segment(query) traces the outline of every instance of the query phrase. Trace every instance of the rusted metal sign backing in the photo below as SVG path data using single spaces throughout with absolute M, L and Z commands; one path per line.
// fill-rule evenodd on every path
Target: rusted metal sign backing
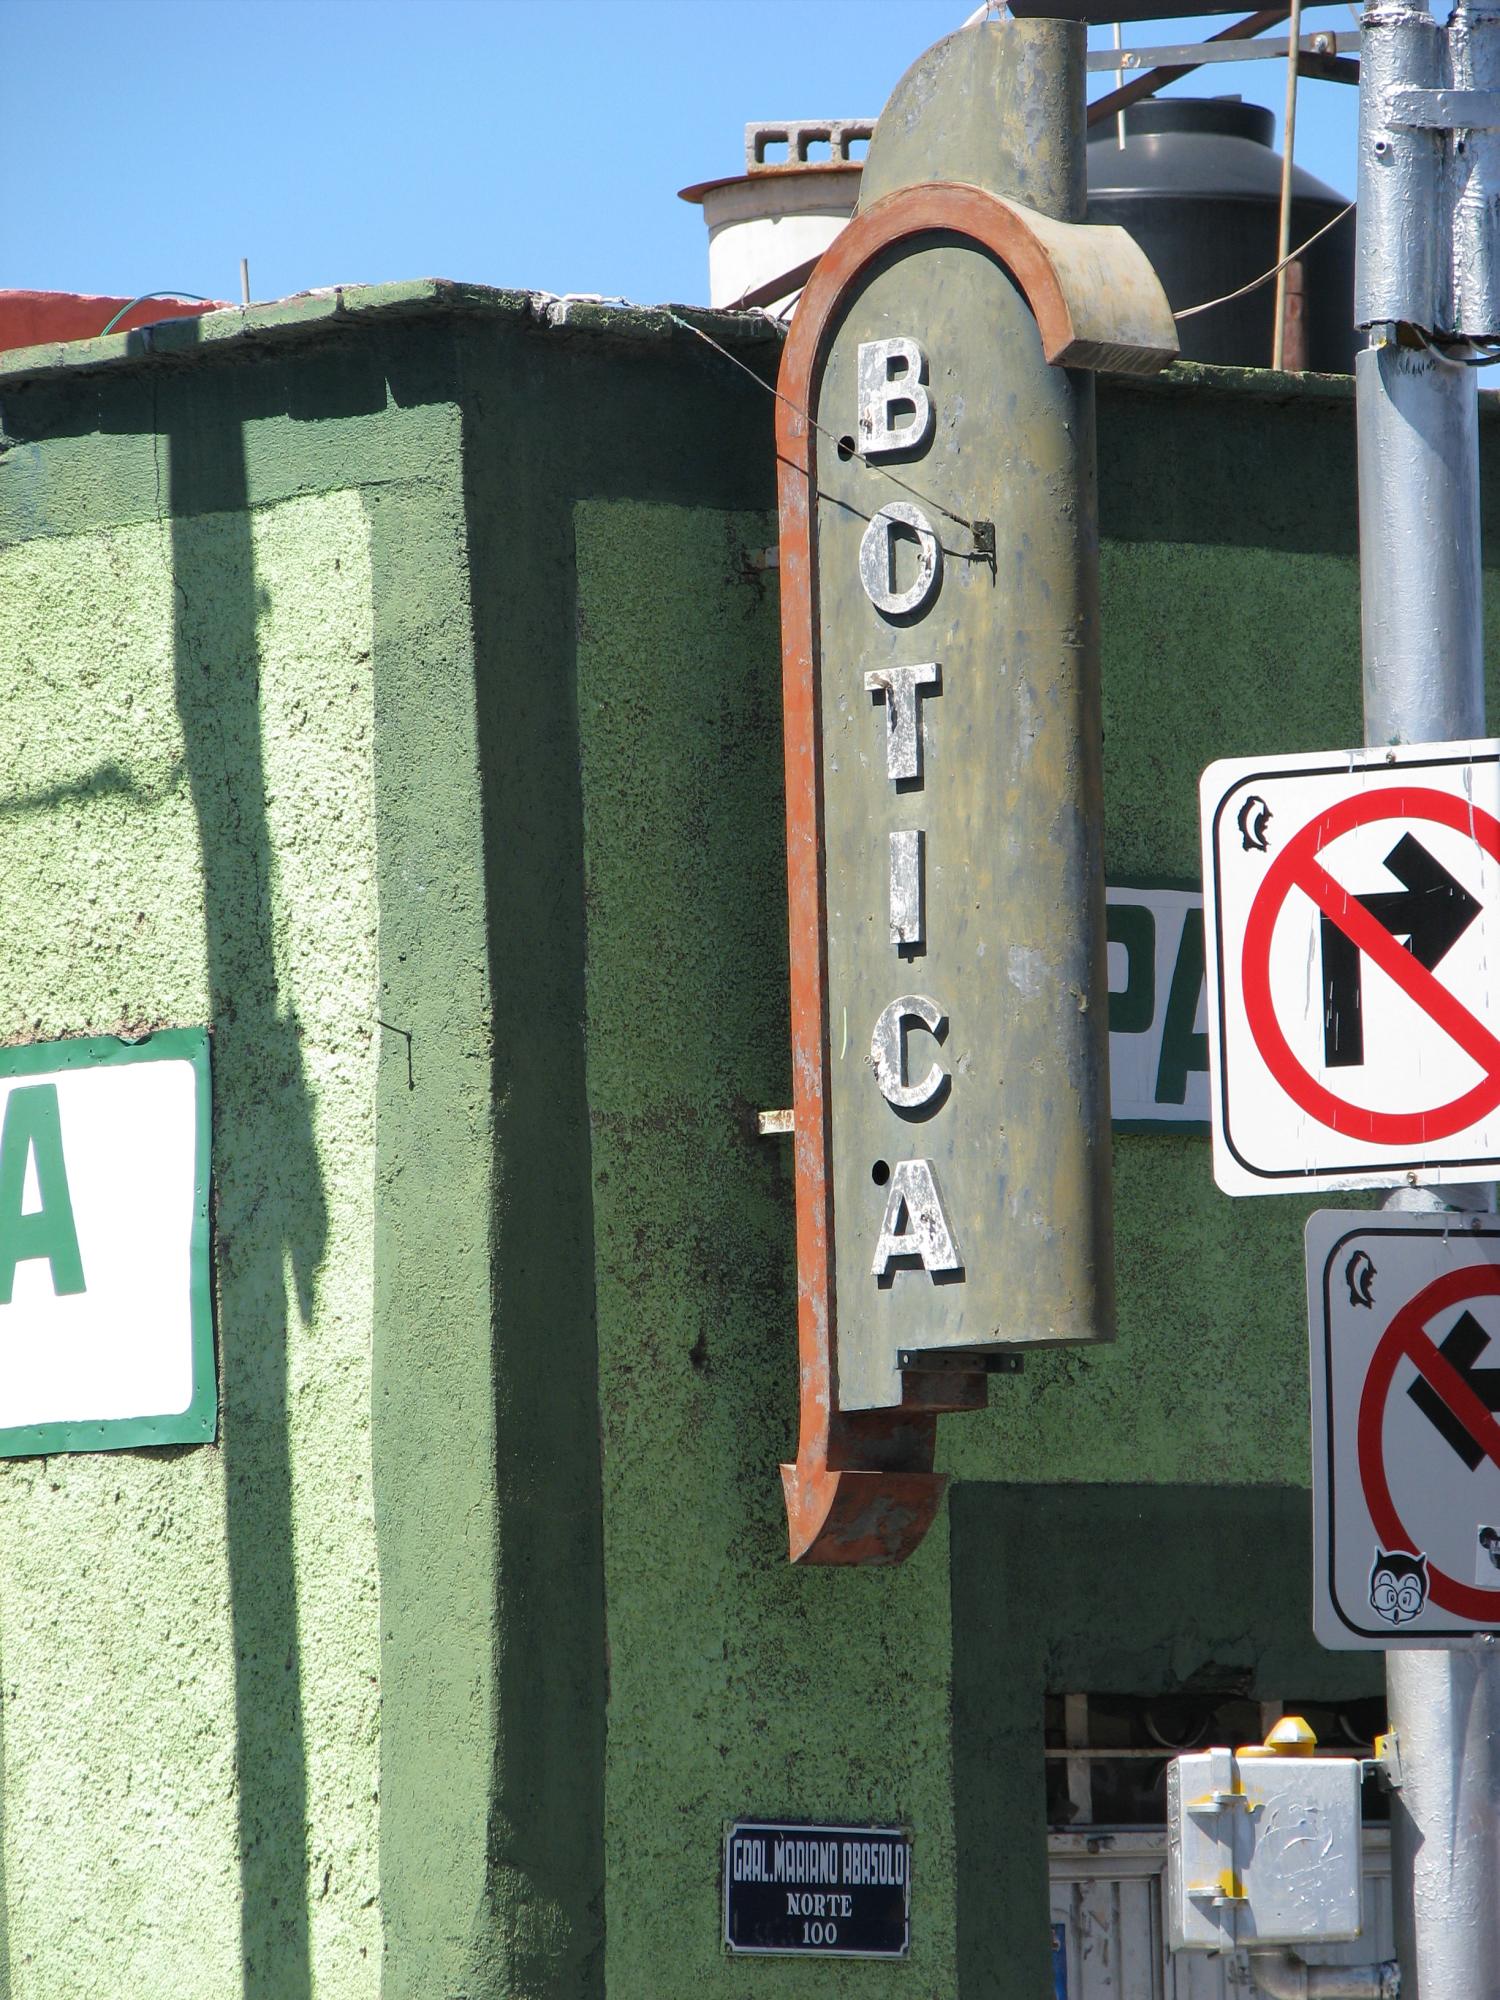
M 1123 230 L 1082 226 L 1083 43 L 1076 24 L 1032 21 L 968 29 L 938 45 L 903 80 L 879 125 L 864 179 L 873 199 L 825 255 L 804 293 L 783 358 L 778 403 L 801 1374 L 798 1463 L 783 1468 L 794 1561 L 898 1562 L 920 1541 L 943 1492 L 932 1467 L 936 1412 L 983 1406 L 986 1372 L 1018 1348 L 1110 1338 L 1113 1317 L 1097 652 L 1092 368 L 1157 369 L 1176 351 L 1169 309 L 1148 263 Z M 915 179 L 932 157 L 1024 190 L 1035 208 L 975 180 Z

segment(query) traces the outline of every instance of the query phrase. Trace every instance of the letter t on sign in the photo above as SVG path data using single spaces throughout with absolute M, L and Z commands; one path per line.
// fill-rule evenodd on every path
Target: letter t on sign
M 940 692 L 940 668 L 936 661 L 907 666 L 891 666 L 866 672 L 864 679 L 865 690 L 878 699 L 884 697 L 887 708 L 887 774 L 893 782 L 921 783 L 923 746 L 918 703 L 918 690 L 929 689 L 934 693 Z

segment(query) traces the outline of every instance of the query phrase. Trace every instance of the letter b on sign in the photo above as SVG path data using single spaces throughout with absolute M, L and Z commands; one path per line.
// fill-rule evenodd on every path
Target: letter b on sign
M 934 408 L 925 386 L 928 364 L 917 342 L 907 336 L 859 344 L 857 360 L 859 449 L 867 458 L 918 450 L 927 442 L 934 424 Z M 909 411 L 910 415 L 893 424 L 892 416 Z

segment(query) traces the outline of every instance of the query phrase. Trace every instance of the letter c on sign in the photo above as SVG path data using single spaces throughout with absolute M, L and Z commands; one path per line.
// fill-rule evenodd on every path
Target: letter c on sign
M 910 993 L 891 1002 L 879 1015 L 871 1040 L 871 1061 L 879 1087 L 889 1103 L 901 1110 L 916 1110 L 931 1102 L 947 1084 L 949 1074 L 935 1061 L 921 1080 L 915 1083 L 907 1082 L 905 1022 L 915 1020 L 941 1042 L 947 1030 L 947 1015 L 929 996 Z

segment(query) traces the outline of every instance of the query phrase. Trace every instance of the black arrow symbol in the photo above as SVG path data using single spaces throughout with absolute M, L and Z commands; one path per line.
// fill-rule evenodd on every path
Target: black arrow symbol
M 1474 1363 L 1490 1344 L 1489 1336 L 1472 1315 L 1465 1310 L 1437 1349 L 1492 1414 L 1500 1410 L 1500 1367 L 1477 1368 Z M 1472 1472 L 1478 1468 L 1488 1454 L 1457 1415 L 1424 1377 L 1419 1376 L 1407 1393 Z
M 1384 867 L 1404 885 L 1400 890 L 1379 891 L 1353 898 L 1431 972 L 1479 915 L 1481 905 L 1410 833 L 1406 833 L 1385 858 Z M 1364 1064 L 1360 951 L 1344 931 L 1325 914 L 1321 918 L 1325 1061 L 1326 1067 L 1352 1067 Z

